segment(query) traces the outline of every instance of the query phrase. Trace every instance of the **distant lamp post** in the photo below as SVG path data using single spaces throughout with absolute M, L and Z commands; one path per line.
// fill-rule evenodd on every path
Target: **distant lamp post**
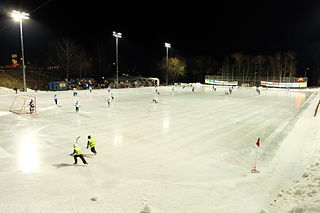
M 309 68 L 307 68 L 306 67 L 304 76 L 306 79 L 307 75 L 307 70 L 309 70 Z
M 171 48 L 171 44 L 169 43 L 165 43 L 166 51 L 166 85 L 168 85 L 168 71 L 169 67 L 168 58 L 168 49 Z
M 11 16 L 15 21 L 19 21 L 20 25 L 20 29 L 21 45 L 22 57 L 22 61 L 23 79 L 23 85 L 25 93 L 27 91 L 26 84 L 25 67 L 24 51 L 23 38 L 22 21 L 22 20 L 29 19 L 29 14 L 27 13 L 14 10 L 11 12 Z
M 257 72 L 255 70 L 254 81 L 254 86 L 257 86 L 256 80 L 256 76 Z
M 116 81 L 118 85 L 118 72 L 119 74 L 118 65 L 118 39 L 121 38 L 122 38 L 122 33 L 113 31 L 113 35 L 116 39 Z

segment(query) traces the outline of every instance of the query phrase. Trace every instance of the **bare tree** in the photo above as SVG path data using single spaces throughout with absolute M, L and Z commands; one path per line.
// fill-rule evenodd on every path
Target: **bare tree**
M 257 58 L 259 66 L 259 72 L 258 73 L 259 81 L 261 81 L 261 77 L 262 69 L 263 66 L 266 61 L 266 60 L 265 56 L 261 55 L 258 55 Z
M 267 56 L 268 64 L 267 77 L 267 81 L 269 80 L 270 68 L 271 67 L 273 75 L 272 75 L 274 80 L 275 76 L 275 60 L 273 56 Z
M 260 61 L 259 56 L 253 56 L 251 61 L 254 65 L 254 74 L 253 72 L 254 76 L 254 85 L 256 85 L 256 80 L 257 68 L 259 64 L 259 59 Z
M 287 54 L 288 53 L 283 53 L 282 56 L 281 65 L 282 63 L 282 79 L 285 79 L 287 75 L 288 73 L 289 75 L 289 69 L 288 71 L 289 64 L 289 60 Z
M 295 52 L 291 51 L 288 51 L 287 54 L 289 61 L 289 76 L 290 78 L 296 74 L 296 56 Z
M 240 76 L 241 70 L 241 68 L 243 64 L 244 59 L 244 55 L 241 53 L 234 53 L 230 56 L 234 59 L 234 63 L 236 68 L 237 76 Z M 243 82 L 244 80 L 244 72 L 242 72 L 243 74 Z
M 78 64 L 80 60 L 79 57 L 79 52 L 80 48 L 79 46 L 75 44 L 75 42 L 69 39 L 63 38 L 65 39 L 59 40 L 61 41 L 56 41 L 50 44 L 49 45 L 51 53 L 49 58 L 50 62 L 54 64 L 59 66 L 66 74 L 66 78 L 69 79 L 70 75 L 71 74 L 75 74 L 77 70 L 78 68 L 79 70 L 79 66 Z
M 81 47 L 79 47 L 79 53 L 77 59 L 78 57 L 79 72 L 79 76 L 80 78 L 84 77 L 88 77 L 86 76 L 87 74 L 87 65 L 86 67 L 87 59 L 87 55 L 85 49 Z
M 249 55 L 245 55 L 246 66 L 245 79 L 248 83 L 249 79 L 249 75 L 251 74 L 250 71 L 251 71 L 250 69 L 252 58 L 254 56 Z
M 227 80 L 229 81 L 229 75 L 231 75 L 231 81 L 233 81 L 234 73 L 232 69 L 231 71 L 229 70 L 233 68 L 232 67 L 230 63 L 230 58 L 227 56 L 226 56 L 223 61 L 222 68 L 226 67 L 225 68 L 225 71 L 227 72 L 225 72 L 227 76 Z
M 275 57 L 276 71 L 276 75 L 278 75 L 280 79 L 280 83 L 282 80 L 282 66 L 281 62 L 282 58 L 282 54 L 279 52 L 277 53 L 276 53 Z

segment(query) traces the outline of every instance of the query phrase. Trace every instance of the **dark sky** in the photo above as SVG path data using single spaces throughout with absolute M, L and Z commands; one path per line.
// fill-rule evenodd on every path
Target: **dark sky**
M 124 36 L 119 42 L 119 59 L 124 58 L 129 64 L 138 66 L 142 69 L 148 69 L 143 65 L 151 61 L 158 60 L 165 56 L 164 42 L 169 42 L 172 46 L 169 52 L 173 55 L 187 56 L 206 55 L 221 57 L 234 52 L 242 52 L 250 54 L 274 54 L 278 51 L 292 50 L 297 52 L 300 70 L 309 65 L 308 56 L 320 39 L 320 2 L 314 1 L 254 1 L 223 1 L 224 3 L 200 1 L 193 0 L 189 4 L 184 1 L 147 1 L 143 2 L 131 1 L 67 1 L 63 0 L 13 1 L 1 0 L 0 5 L 0 46 L 1 50 L 0 57 L 0 64 L 4 64 L 10 57 L 11 52 L 20 52 L 19 27 L 6 14 L 13 9 L 31 12 L 31 19 L 23 23 L 27 58 L 34 60 L 45 52 L 49 41 L 56 38 L 69 37 L 85 46 L 94 52 L 99 46 L 106 63 L 114 62 L 115 41 L 111 31 L 120 31 Z

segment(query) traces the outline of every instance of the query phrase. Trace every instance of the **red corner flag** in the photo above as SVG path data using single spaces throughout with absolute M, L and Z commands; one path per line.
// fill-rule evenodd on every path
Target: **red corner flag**
M 259 137 L 256 143 L 257 146 L 260 147 L 260 137 Z

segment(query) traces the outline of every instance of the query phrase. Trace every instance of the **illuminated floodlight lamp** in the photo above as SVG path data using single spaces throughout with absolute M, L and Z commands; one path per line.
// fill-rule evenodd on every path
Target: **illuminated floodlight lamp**
M 12 10 L 11 15 L 11 16 L 14 20 L 19 21 L 23 19 L 29 19 L 29 15 L 30 17 L 29 13 L 22 12 L 14 10 Z
M 122 33 L 113 31 L 113 36 L 117 38 L 122 38 Z

